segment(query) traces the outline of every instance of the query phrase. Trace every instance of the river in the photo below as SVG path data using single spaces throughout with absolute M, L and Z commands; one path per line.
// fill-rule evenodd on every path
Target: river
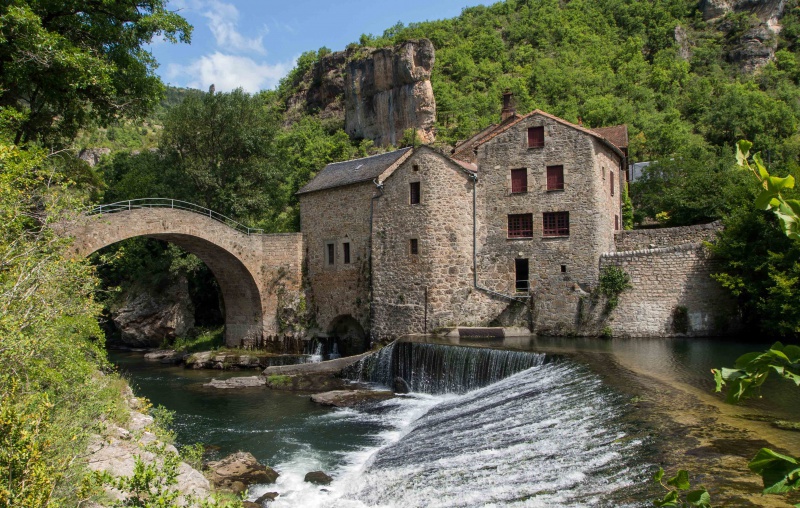
M 764 346 L 697 339 L 600 340 L 526 337 L 496 341 L 442 345 L 440 339 L 425 339 L 396 347 L 360 376 L 384 385 L 400 374 L 413 389 L 412 393 L 363 410 L 323 408 L 312 403 L 307 396 L 262 389 L 236 391 L 207 389 L 201 385 L 212 378 L 254 374 L 250 372 L 197 371 L 145 362 L 139 353 L 112 352 L 111 357 L 128 376 L 137 393 L 176 412 L 175 427 L 180 443 L 202 442 L 215 448 L 218 457 L 243 449 L 282 473 L 275 485 L 253 487 L 250 499 L 269 491 L 281 492 L 273 507 L 345 507 L 600 506 L 647 506 L 656 492 L 647 480 L 663 456 L 652 418 L 645 415 L 617 374 L 603 367 L 612 363 L 629 372 L 651 376 L 652 380 L 717 400 L 707 392 L 712 388 L 708 368 L 731 364 L 739 354 Z M 746 410 L 762 412 L 777 405 L 780 418 L 799 418 L 800 398 L 785 395 L 767 403 L 759 402 Z M 322 469 L 333 476 L 334 482 L 324 490 L 301 481 L 306 472 Z M 475 349 L 469 345 L 497 347 L 501 350 Z

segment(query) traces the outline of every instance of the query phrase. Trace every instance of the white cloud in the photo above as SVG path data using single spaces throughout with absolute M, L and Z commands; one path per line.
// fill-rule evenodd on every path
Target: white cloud
M 191 63 L 186 65 L 170 64 L 167 68 L 166 74 L 171 82 L 198 89 L 207 90 L 212 83 L 217 91 L 229 91 L 239 87 L 243 88 L 246 92 L 253 93 L 261 90 L 274 88 L 278 83 L 295 65 L 294 61 L 271 64 L 265 62 L 259 63 L 248 57 L 225 54 L 218 52 L 209 55 L 205 55 Z
M 209 21 L 209 27 L 216 41 L 216 44 L 226 51 L 267 54 L 262 41 L 264 33 L 255 38 L 247 38 L 240 33 L 237 27 L 239 16 L 239 11 L 234 5 L 215 0 L 210 0 L 204 4 L 209 8 L 203 14 Z M 265 26 L 262 30 L 266 30 Z

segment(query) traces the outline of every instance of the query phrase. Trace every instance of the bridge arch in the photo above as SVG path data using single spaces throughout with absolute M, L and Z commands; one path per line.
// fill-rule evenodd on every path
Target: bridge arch
M 199 257 L 209 268 L 218 282 L 225 305 L 225 343 L 230 346 L 250 345 L 278 335 L 280 331 L 276 319 L 279 292 L 299 291 L 302 248 L 302 237 L 299 233 L 266 235 L 257 230 L 249 229 L 207 209 L 179 201 L 178 200 L 137 200 L 99 207 L 66 228 L 64 234 L 74 237 L 73 250 L 78 255 L 87 256 L 100 249 L 126 239 L 143 236 L 173 243 Z

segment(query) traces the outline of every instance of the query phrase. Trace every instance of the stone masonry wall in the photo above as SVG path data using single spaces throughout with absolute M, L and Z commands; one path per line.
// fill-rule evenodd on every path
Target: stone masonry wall
M 458 326 L 485 324 L 501 312 L 505 305 L 494 305 L 480 294 L 474 294 L 472 270 L 472 180 L 463 170 L 443 156 L 430 149 L 424 147 L 418 149 L 385 180 L 383 194 L 376 204 L 373 259 L 373 300 L 374 304 L 373 333 L 377 339 L 384 340 L 402 335 Z M 410 184 L 419 181 L 421 192 L 420 204 L 410 204 Z M 418 241 L 418 254 L 412 254 L 410 248 L 412 238 Z M 427 287 L 427 323 L 425 312 L 425 293 Z
M 528 259 L 534 329 L 538 333 L 576 333 L 579 297 L 598 282 L 599 272 L 597 260 L 602 252 L 614 251 L 614 215 L 619 209 L 619 191 L 612 194 L 607 172 L 614 171 L 618 180 L 619 158 L 589 134 L 543 115 L 532 115 L 480 146 L 478 150 L 479 175 L 478 188 L 480 227 L 478 278 L 479 284 L 499 293 L 515 294 L 515 259 Z M 544 212 L 569 212 L 569 236 L 543 237 L 543 216 Z M 533 236 L 525 239 L 508 238 L 508 214 L 532 214 Z M 546 190 L 546 166 L 563 165 L 564 190 Z M 527 168 L 528 192 L 510 194 L 510 171 L 518 168 Z M 545 130 L 544 147 L 530 149 L 527 144 L 527 128 L 543 126 Z
M 715 270 L 715 264 L 706 248 L 700 242 L 675 246 L 605 254 L 599 258 L 601 270 L 608 266 L 618 266 L 631 276 L 632 287 L 621 294 L 618 307 L 612 312 L 607 323 L 615 336 L 639 337 L 644 336 L 711 336 L 733 331 L 737 325 L 735 300 L 710 276 Z
M 372 196 L 377 193 L 375 185 L 369 181 L 362 183 L 300 195 L 300 208 L 305 247 L 305 260 L 307 268 L 307 279 L 310 284 L 310 301 L 315 309 L 316 320 L 321 332 L 329 333 L 337 317 L 349 315 L 359 323 L 366 333 L 369 329 L 370 310 L 369 293 L 369 261 L 370 209 Z M 333 265 L 327 262 L 327 244 L 334 244 L 335 256 Z M 344 243 L 350 243 L 350 263 L 344 263 Z
M 722 224 L 719 220 L 708 224 L 667 228 L 660 228 L 618 231 L 615 236 L 616 250 L 620 252 L 679 245 L 690 243 L 698 243 L 715 240 L 717 232 L 722 231 Z

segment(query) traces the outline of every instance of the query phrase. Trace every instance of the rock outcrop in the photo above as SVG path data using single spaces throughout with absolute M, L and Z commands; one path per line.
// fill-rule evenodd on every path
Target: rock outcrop
M 777 46 L 777 35 L 781 28 L 779 20 L 783 13 L 785 5 L 785 0 L 701 0 L 700 8 L 706 21 L 717 22 L 717 28 L 725 32 L 731 32 L 732 26 L 726 19 L 727 15 L 733 13 L 749 13 L 753 15 L 753 24 L 740 35 L 736 36 L 728 53 L 728 60 L 736 64 L 745 72 L 752 72 L 762 67 L 772 60 Z
M 392 391 L 384 390 L 336 390 L 315 394 L 311 396 L 311 400 L 316 403 L 327 406 L 338 407 L 351 407 L 365 403 L 382 401 L 396 396 Z
M 160 345 L 166 339 L 171 340 L 185 335 L 194 325 L 194 310 L 188 290 L 188 283 L 185 278 L 181 278 L 156 295 L 153 290 L 134 290 L 124 296 L 121 305 L 112 308 L 111 317 L 120 334 L 120 339 L 123 344 L 134 347 L 151 347 Z
M 317 115 L 320 119 L 344 121 L 345 131 L 352 137 L 370 139 L 380 146 L 397 145 L 408 129 L 415 129 L 418 142 L 428 143 L 434 140 L 434 124 L 436 117 L 436 108 L 430 78 L 435 59 L 435 51 L 432 43 L 426 38 L 402 43 L 394 47 L 376 49 L 353 46 L 345 51 L 330 53 L 321 57 L 295 85 L 297 91 L 287 99 L 287 118 L 289 122 L 296 120 L 301 112 Z
M 266 379 L 261 376 L 247 376 L 245 377 L 235 377 L 227 379 L 212 379 L 210 382 L 203 385 L 204 386 L 212 388 L 225 389 L 236 389 L 245 388 L 262 387 L 266 385 Z
M 407 129 L 415 128 L 418 141 L 424 143 L 432 142 L 434 138 L 434 124 L 436 116 L 435 102 L 430 78 L 435 59 L 435 52 L 432 42 L 426 39 L 401 43 L 395 47 L 372 50 L 366 58 L 353 60 L 347 64 L 345 90 L 345 130 L 351 137 L 373 139 L 378 146 L 397 145 Z
M 333 478 L 322 471 L 314 471 L 306 474 L 303 481 L 310 483 L 318 485 L 327 485 L 332 482 Z
M 237 452 L 218 461 L 208 463 L 209 479 L 215 487 L 238 493 L 244 492 L 249 485 L 274 483 L 279 474 L 271 468 L 260 464 L 251 453 L 243 452 Z

